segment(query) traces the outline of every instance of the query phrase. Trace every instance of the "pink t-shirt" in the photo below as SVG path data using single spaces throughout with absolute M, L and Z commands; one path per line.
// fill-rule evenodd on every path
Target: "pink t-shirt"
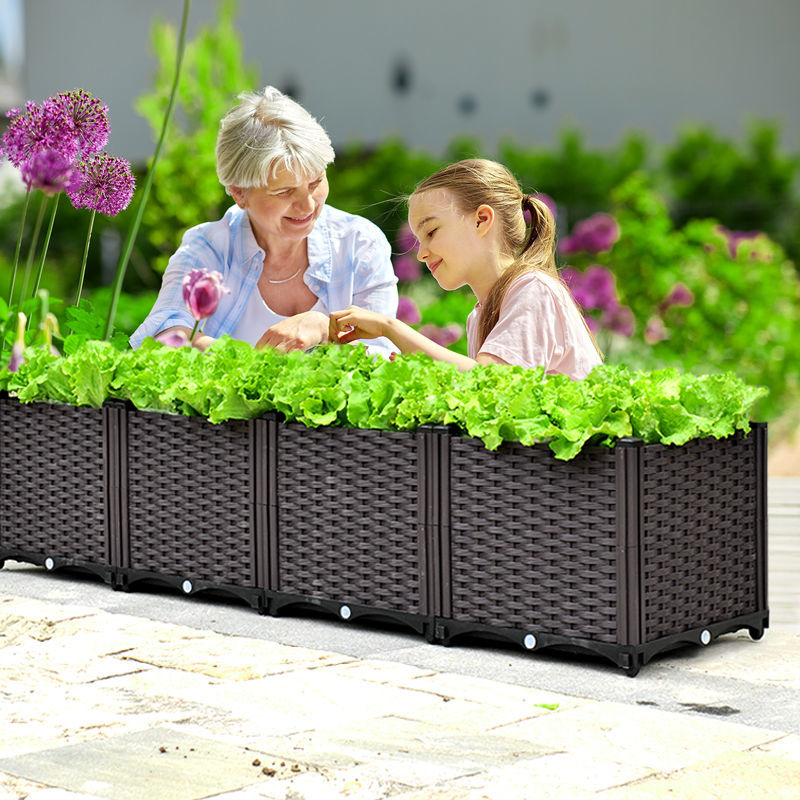
M 501 304 L 498 321 L 478 351 L 476 345 L 479 335 L 480 302 L 476 305 L 466 322 L 469 356 L 475 360 L 479 352 L 494 355 L 509 364 L 531 368 L 543 366 L 547 374 L 565 374 L 574 379 L 582 379 L 601 361 L 582 316 L 565 286 L 559 281 L 540 271 L 532 271 L 523 274 L 511 283 Z

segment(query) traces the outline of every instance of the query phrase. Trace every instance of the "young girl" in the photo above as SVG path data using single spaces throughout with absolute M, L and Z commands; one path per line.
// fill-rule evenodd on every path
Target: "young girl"
M 534 368 L 542 365 L 548 374 L 565 374 L 581 380 L 601 361 L 601 354 L 566 286 L 558 279 L 554 257 L 555 224 L 546 204 L 523 193 L 507 168 L 489 160 L 473 159 L 454 163 L 420 183 L 409 198 L 409 224 L 419 243 L 417 259 L 424 262 L 442 288 L 450 291 L 469 284 L 478 302 L 466 321 L 469 357 L 453 352 L 433 342 L 399 320 L 353 306 L 330 314 L 329 340 L 343 343 L 386 336 L 404 353 L 420 351 L 465 370 L 480 364 L 508 364 Z M 531 213 L 530 229 L 526 232 L 524 211 Z

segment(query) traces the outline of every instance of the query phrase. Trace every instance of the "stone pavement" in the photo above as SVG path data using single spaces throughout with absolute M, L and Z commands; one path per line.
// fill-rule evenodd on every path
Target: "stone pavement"
M 524 653 L 498 645 L 433 646 L 401 631 L 364 628 L 322 619 L 261 617 L 248 607 L 163 592 L 118 593 L 96 581 L 11 562 L 0 573 L 0 798 L 39 800 L 201 800 L 324 800 L 341 797 L 356 800 L 454 800 L 702 798 L 800 798 L 800 617 L 796 613 L 800 518 L 800 479 L 770 485 L 771 571 L 783 581 L 779 616 L 758 643 L 743 633 L 724 636 L 707 648 L 687 648 L 656 658 L 633 680 L 605 662 L 566 656 Z

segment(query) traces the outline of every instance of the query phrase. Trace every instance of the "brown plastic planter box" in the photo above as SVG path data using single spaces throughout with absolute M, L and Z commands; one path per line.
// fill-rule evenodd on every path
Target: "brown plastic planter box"
M 394 620 L 429 636 L 432 624 L 429 596 L 434 590 L 428 574 L 426 510 L 430 502 L 426 477 L 427 448 L 433 438 L 432 432 L 401 433 L 328 427 L 315 429 L 298 424 L 286 424 L 273 419 L 258 420 L 260 445 L 256 448 L 264 473 L 261 484 L 259 528 L 265 532 L 256 538 L 267 543 L 268 553 L 260 562 L 270 566 L 260 581 L 268 593 L 269 612 L 274 614 L 295 606 L 321 608 L 347 620 L 369 617 Z
M 754 424 L 750 435 L 692 441 L 681 447 L 645 445 L 636 440 L 621 440 L 614 449 L 589 449 L 570 462 L 557 461 L 546 446 L 505 445 L 489 453 L 479 441 L 451 436 L 439 460 L 443 493 L 441 516 L 441 593 L 437 600 L 436 636 L 446 642 L 465 633 L 501 635 L 533 651 L 552 646 L 586 649 L 607 657 L 633 674 L 657 653 L 683 643 L 707 644 L 720 634 L 746 627 L 758 639 L 768 624 L 766 580 L 766 425 Z
M 105 410 L 46 403 L 23 404 L 3 393 L 0 397 L 0 567 L 6 558 L 44 565 L 47 569 L 77 567 L 96 573 L 109 583 L 113 580 L 113 541 L 108 523 L 106 498 L 109 465 L 106 457 L 108 432 Z
M 257 608 L 262 604 L 262 592 L 257 586 L 256 546 L 253 536 L 253 473 L 251 423 L 235 420 L 217 426 L 199 418 L 140 411 L 117 404 L 115 415 L 115 447 L 119 453 L 119 500 L 115 522 L 120 552 L 118 588 L 127 588 L 138 581 L 159 582 L 179 588 L 186 594 L 211 589 L 239 596 Z

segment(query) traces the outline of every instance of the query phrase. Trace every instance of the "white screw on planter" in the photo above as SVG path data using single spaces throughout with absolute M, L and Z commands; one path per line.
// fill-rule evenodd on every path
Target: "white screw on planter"
M 711 642 L 712 636 L 708 629 L 704 629 L 700 635 L 700 641 L 702 645 L 707 646 Z
M 55 565 L 53 558 L 49 557 L 47 557 L 44 562 L 44 565 L 47 570 L 53 570 Z
M 182 588 L 183 592 L 187 594 L 191 593 L 193 586 L 192 582 L 189 580 L 184 580 L 182 584 Z
M 352 613 L 350 607 L 347 605 L 342 605 L 339 612 L 342 619 L 346 620 L 350 618 Z
M 532 634 L 527 634 L 523 640 L 523 644 L 526 649 L 531 650 L 535 648 L 537 643 L 536 637 Z

